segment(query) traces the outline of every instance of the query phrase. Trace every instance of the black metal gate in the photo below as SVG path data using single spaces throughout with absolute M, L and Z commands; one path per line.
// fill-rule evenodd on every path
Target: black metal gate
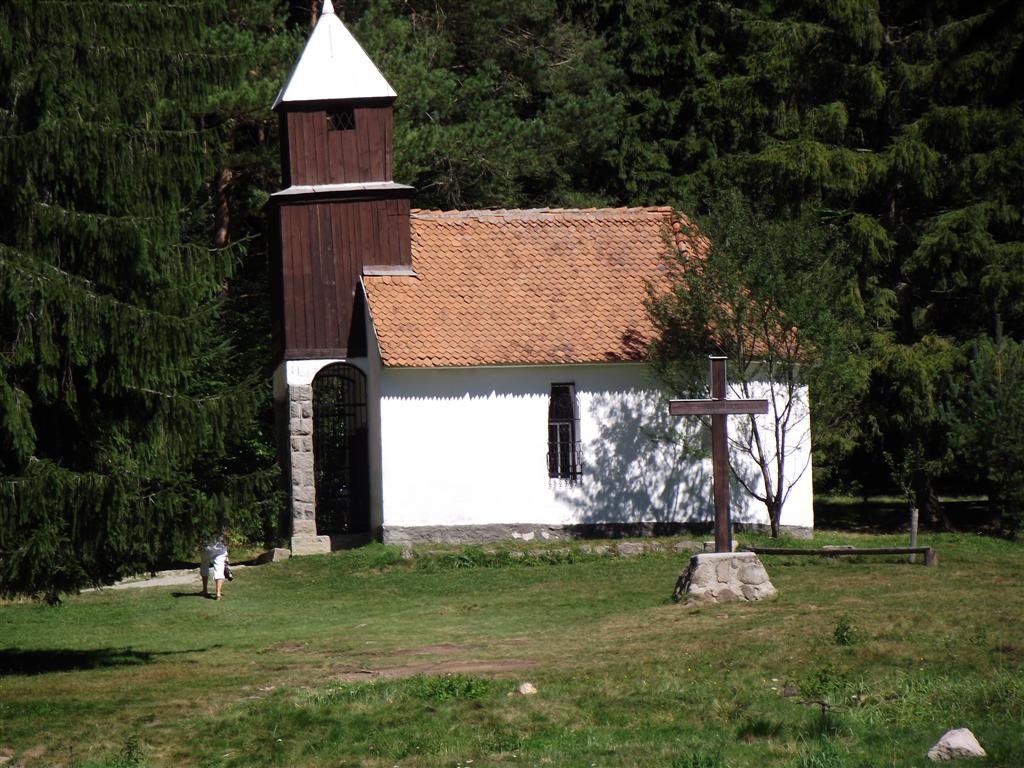
M 318 535 L 364 533 L 370 530 L 366 378 L 360 370 L 350 365 L 340 363 L 327 366 L 318 373 L 313 382 L 313 427 L 316 498 L 316 523 Z

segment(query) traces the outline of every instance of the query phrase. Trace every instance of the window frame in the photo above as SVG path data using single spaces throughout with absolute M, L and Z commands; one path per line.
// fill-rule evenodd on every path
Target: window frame
M 571 483 L 579 481 L 583 474 L 582 450 L 579 429 L 579 405 L 575 382 L 556 382 L 551 384 L 548 405 L 548 448 L 546 460 L 549 479 L 567 481 Z M 566 398 L 571 406 L 571 415 L 565 407 Z M 560 409 L 561 413 L 555 412 Z
M 338 131 L 348 131 L 355 130 L 356 122 L 355 109 L 352 107 L 338 107 L 327 110 L 326 117 L 329 132 Z

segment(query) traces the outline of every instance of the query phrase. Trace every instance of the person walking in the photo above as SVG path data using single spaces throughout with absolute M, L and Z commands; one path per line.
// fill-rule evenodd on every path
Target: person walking
M 228 531 L 224 528 L 219 536 L 213 537 L 203 545 L 200 567 L 200 573 L 202 581 L 202 595 L 209 597 L 208 585 L 211 568 L 215 584 L 215 592 L 214 599 L 219 601 L 222 597 L 222 590 L 226 575 L 227 568 L 228 552 L 227 542 L 228 538 Z

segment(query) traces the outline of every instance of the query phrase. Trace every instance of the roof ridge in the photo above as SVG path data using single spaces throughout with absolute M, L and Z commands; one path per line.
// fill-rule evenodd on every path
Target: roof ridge
M 410 215 L 423 219 L 539 219 L 631 217 L 655 214 L 659 215 L 672 214 L 675 210 L 670 206 L 635 206 L 629 207 L 583 208 L 549 208 L 507 209 L 503 208 L 458 210 L 412 209 Z

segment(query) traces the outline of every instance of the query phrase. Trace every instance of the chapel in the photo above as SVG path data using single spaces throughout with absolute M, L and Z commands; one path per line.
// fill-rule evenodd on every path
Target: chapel
M 653 331 L 645 306 L 649 288 L 665 284 L 667 251 L 690 247 L 671 208 L 565 209 L 430 211 L 413 208 L 414 189 L 392 179 L 392 129 L 395 92 L 326 1 L 303 52 L 273 104 L 280 123 L 283 188 L 272 195 L 271 216 L 275 238 L 272 293 L 276 359 L 274 390 L 294 554 L 322 552 L 374 539 L 389 543 L 456 542 L 672 532 L 711 520 L 708 461 L 682 455 L 676 438 L 689 427 L 668 416 L 666 401 L 643 359 Z M 803 533 L 813 527 L 809 426 L 805 426 L 789 464 L 796 473 L 782 528 Z M 768 521 L 764 506 L 737 492 L 731 514 L 737 525 L 764 526 Z

